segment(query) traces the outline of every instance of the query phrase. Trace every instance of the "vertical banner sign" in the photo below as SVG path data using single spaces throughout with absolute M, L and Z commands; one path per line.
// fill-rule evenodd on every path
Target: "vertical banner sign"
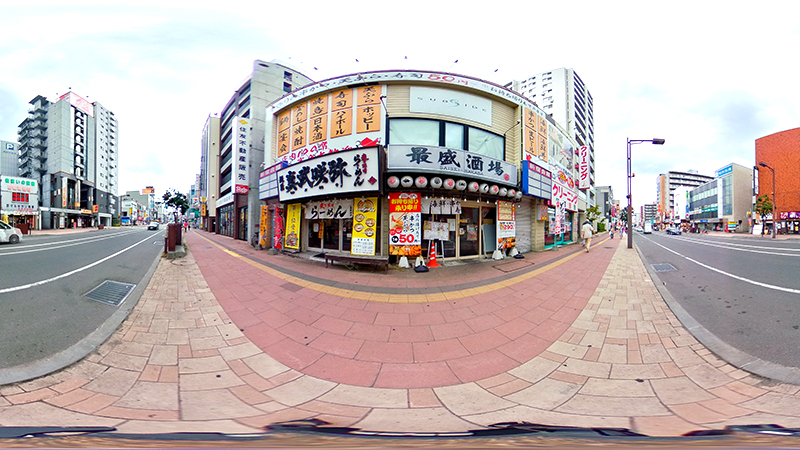
M 282 249 L 283 224 L 283 220 L 281 210 L 279 207 L 275 207 L 274 212 L 273 240 L 273 247 L 276 249 Z
M 285 245 L 286 248 L 299 249 L 301 216 L 301 203 L 287 204 L 286 213 L 286 222 Z
M 354 211 L 351 250 L 351 254 L 358 255 L 366 255 L 370 256 L 375 255 L 375 246 L 377 230 L 377 211 L 378 197 L 366 197 L 368 198 L 354 199 Z
M 259 244 L 266 247 L 267 243 L 269 216 L 269 210 L 268 206 L 263 205 L 261 208 L 260 226 L 259 237 Z
M 405 256 L 417 256 L 421 254 L 421 199 L 419 194 L 415 193 L 390 193 L 390 199 L 389 212 L 390 210 L 389 225 L 390 229 L 389 233 L 390 255 Z
M 250 124 L 249 119 L 240 117 L 236 120 L 236 136 L 234 150 L 234 159 L 233 163 L 234 173 L 234 193 L 247 194 L 249 191 L 249 158 L 250 136 Z
M 513 202 L 503 201 L 498 201 L 496 210 L 497 212 L 497 229 L 496 233 L 497 243 L 497 250 L 501 250 L 511 248 L 515 246 L 515 205 Z
M 561 234 L 563 231 L 563 218 L 565 214 L 566 203 L 559 198 L 556 202 L 555 216 L 554 221 L 554 225 L 552 228 L 552 234 Z
M 590 178 L 589 155 L 589 151 L 588 146 L 581 146 L 579 150 L 579 184 L 578 188 L 581 190 L 585 190 L 590 188 Z

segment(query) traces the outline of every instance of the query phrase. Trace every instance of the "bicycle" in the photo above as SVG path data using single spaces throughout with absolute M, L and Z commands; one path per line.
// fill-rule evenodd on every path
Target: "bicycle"
M 250 240 L 250 245 L 256 249 L 257 250 L 265 249 L 264 248 L 260 241 L 260 233 L 258 227 L 257 227 L 252 235 L 252 236 Z

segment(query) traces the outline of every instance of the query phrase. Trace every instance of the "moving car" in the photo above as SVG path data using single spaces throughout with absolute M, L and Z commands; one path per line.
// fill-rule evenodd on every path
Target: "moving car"
M 681 235 L 681 231 L 680 227 L 677 227 L 673 226 L 666 229 L 666 233 L 672 235 Z
M 14 244 L 20 242 L 22 236 L 22 232 L 19 228 L 13 227 L 6 223 L 7 222 L 0 221 L 0 242 L 6 242 Z
M 643 232 L 645 234 L 651 234 L 652 232 L 652 224 L 649 222 L 645 222 Z
M 150 222 L 147 227 L 147 230 L 158 230 L 160 225 L 159 222 Z

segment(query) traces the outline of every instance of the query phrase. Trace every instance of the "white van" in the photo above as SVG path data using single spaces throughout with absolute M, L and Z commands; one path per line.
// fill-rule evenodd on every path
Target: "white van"
M 652 232 L 652 223 L 648 222 L 645 222 L 644 225 L 644 229 L 643 233 L 646 234 L 651 234 Z

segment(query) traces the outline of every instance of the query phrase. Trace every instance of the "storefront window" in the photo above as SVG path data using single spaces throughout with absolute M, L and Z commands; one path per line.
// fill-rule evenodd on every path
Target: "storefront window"
M 248 240 L 248 227 L 247 223 L 248 219 L 248 208 L 244 207 L 239 209 L 238 216 L 238 223 L 239 233 L 238 238 L 241 240 Z
M 402 119 L 393 119 L 389 122 L 390 130 L 390 144 L 432 145 L 436 146 L 440 145 L 439 134 L 439 122 L 432 120 Z
M 233 233 L 235 222 L 234 208 L 233 204 L 229 204 L 219 209 L 219 234 L 230 237 L 233 237 Z
M 500 160 L 504 160 L 504 141 L 503 137 L 480 129 L 470 127 L 468 137 L 469 135 L 469 152 L 483 155 Z
M 445 147 L 457 149 L 464 149 L 464 126 L 459 124 L 451 123 L 445 123 Z

